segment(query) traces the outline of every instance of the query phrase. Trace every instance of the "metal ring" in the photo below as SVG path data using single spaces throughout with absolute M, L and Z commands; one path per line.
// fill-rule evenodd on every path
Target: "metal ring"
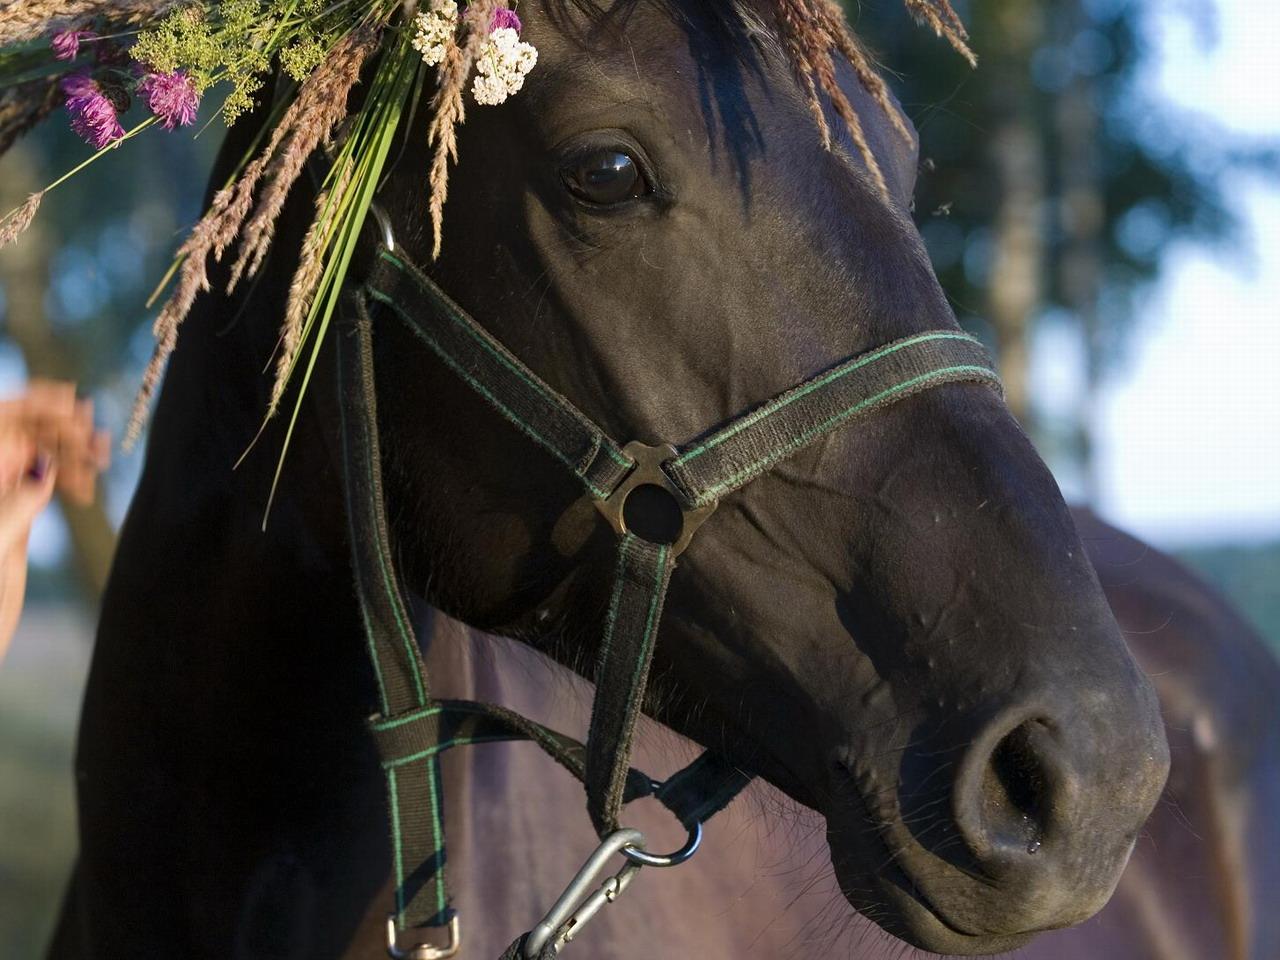
M 630 471 L 612 492 L 604 499 L 594 498 L 591 500 L 620 538 L 628 533 L 624 512 L 627 499 L 637 487 L 651 485 L 664 490 L 672 497 L 681 513 L 681 527 L 679 535 L 669 546 L 673 557 L 679 557 L 688 546 L 694 533 L 716 509 L 715 501 L 700 507 L 690 507 L 686 496 L 672 480 L 663 466 L 678 457 L 677 451 L 670 443 L 653 446 L 634 441 L 623 447 L 622 453 L 634 463 Z
M 658 867 L 670 867 L 684 863 L 696 853 L 700 846 L 703 834 L 702 823 L 696 822 L 690 831 L 687 842 L 678 850 L 667 855 L 652 854 L 639 847 L 630 844 L 622 847 L 620 851 L 623 856 L 634 863 L 645 866 Z

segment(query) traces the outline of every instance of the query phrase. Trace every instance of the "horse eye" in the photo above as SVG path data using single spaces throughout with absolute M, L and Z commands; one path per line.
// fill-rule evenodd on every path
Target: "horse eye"
M 585 155 L 563 170 L 562 175 L 567 188 L 582 200 L 597 205 L 613 205 L 648 194 L 650 189 L 633 157 L 623 152 L 603 148 Z

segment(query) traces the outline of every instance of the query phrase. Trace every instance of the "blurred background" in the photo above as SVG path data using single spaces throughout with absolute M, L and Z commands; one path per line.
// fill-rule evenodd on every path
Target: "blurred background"
M 912 27 L 896 2 L 851 4 L 850 15 L 883 64 L 922 137 L 922 166 L 915 215 L 961 322 L 988 342 L 1000 362 L 1011 405 L 1035 438 L 1068 497 L 1177 556 L 1215 583 L 1280 650 L 1280 98 L 1277 85 L 1280 15 L 1267 0 L 972 0 L 957 2 L 983 63 L 975 73 L 929 32 Z M 0 396 L 16 392 L 30 375 L 75 379 L 97 400 L 101 422 L 119 437 L 151 343 L 145 299 L 195 218 L 220 132 L 217 124 L 198 137 L 180 134 L 141 137 L 51 194 L 23 243 L 0 254 Z M 71 764 L 77 710 L 91 647 L 97 599 L 140 464 L 139 456 L 118 456 L 95 508 L 51 511 L 34 531 L 29 608 L 0 677 L 0 957 L 41 956 L 76 845 Z M 57 115 L 0 161 L 0 208 L 10 209 L 87 154 Z

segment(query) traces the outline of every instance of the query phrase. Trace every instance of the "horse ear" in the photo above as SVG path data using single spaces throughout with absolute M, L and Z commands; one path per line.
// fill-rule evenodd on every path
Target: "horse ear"
M 912 122 L 891 90 L 885 85 L 884 102 L 857 83 L 845 83 L 845 90 L 863 122 L 863 131 L 870 152 L 879 165 L 891 196 L 905 207 L 909 207 L 914 190 L 919 158 L 919 136 Z M 872 118 L 883 115 L 885 109 L 896 111 L 901 123 L 872 122 Z
M 886 93 L 894 109 L 898 111 L 910 136 L 910 142 L 905 144 L 901 137 L 896 137 L 890 147 L 889 156 L 882 161 L 885 166 L 887 178 L 893 195 L 909 207 L 914 190 L 919 167 L 920 139 L 919 132 L 891 89 Z

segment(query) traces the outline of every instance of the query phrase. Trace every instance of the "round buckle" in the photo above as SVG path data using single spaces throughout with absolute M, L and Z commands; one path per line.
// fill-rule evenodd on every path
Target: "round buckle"
M 666 492 L 674 501 L 680 512 L 681 526 L 678 534 L 669 542 L 672 555 L 677 557 L 684 552 L 696 531 L 716 509 L 716 502 L 697 508 L 690 508 L 684 495 L 667 474 L 662 465 L 679 454 L 670 443 L 653 446 L 634 441 L 623 447 L 622 453 L 634 461 L 635 466 L 608 498 L 592 501 L 619 536 L 635 532 L 628 529 L 625 511 L 627 500 L 634 491 L 645 486 L 656 487 Z

